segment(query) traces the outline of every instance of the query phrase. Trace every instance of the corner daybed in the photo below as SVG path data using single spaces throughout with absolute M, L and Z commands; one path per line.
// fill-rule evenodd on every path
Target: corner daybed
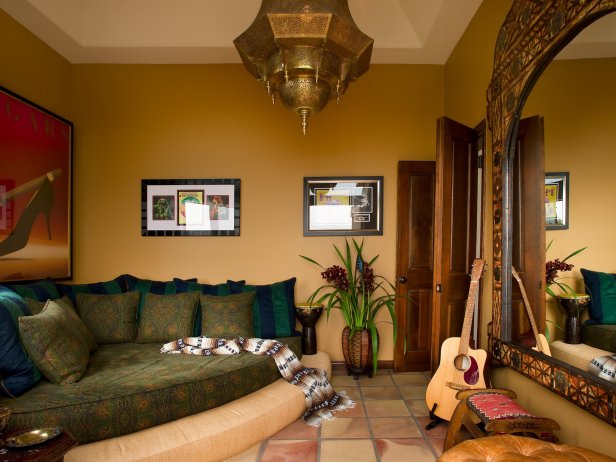
M 238 453 L 280 430 L 306 412 L 306 400 L 302 389 L 283 380 L 272 357 L 246 353 L 222 356 L 198 356 L 187 354 L 161 354 L 162 341 L 201 335 L 226 338 L 254 336 L 276 338 L 276 333 L 292 334 L 295 326 L 293 294 L 294 279 L 268 286 L 247 286 L 241 283 L 212 286 L 178 280 L 166 282 L 146 281 L 124 275 L 108 282 L 85 285 L 57 285 L 49 280 L 23 286 L 0 286 L 0 327 L 5 341 L 0 343 L 0 377 L 5 397 L 0 397 L 0 406 L 8 406 L 12 412 L 8 430 L 28 429 L 59 425 L 71 433 L 80 444 L 65 456 L 66 461 L 221 460 Z M 305 366 L 321 368 L 331 374 L 331 362 L 325 353 L 304 357 Z M 277 338 L 301 359 L 300 337 Z M 10 339 L 11 329 L 18 325 L 20 339 Z

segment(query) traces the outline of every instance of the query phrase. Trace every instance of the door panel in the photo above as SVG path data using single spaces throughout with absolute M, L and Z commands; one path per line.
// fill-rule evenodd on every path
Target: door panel
M 545 290 L 544 286 L 545 270 L 545 239 L 544 164 L 543 117 L 535 116 L 520 120 L 518 131 L 513 171 L 513 225 L 512 262 L 523 282 L 539 332 L 545 331 Z M 512 284 L 512 339 L 534 344 L 534 339 L 518 285 L 514 280 Z
M 434 281 L 440 289 L 433 292 L 433 335 L 431 368 L 434 373 L 439 363 L 440 346 L 448 337 L 459 337 L 461 333 L 470 281 L 469 276 L 473 261 L 476 256 L 476 243 L 477 237 L 476 218 L 479 211 L 477 205 L 478 131 L 444 117 L 438 120 L 437 135 L 438 140 L 437 151 L 435 218 Z
M 400 161 L 398 167 L 398 181 L 397 288 L 396 314 L 398 321 L 398 340 L 394 354 L 394 370 L 399 371 L 424 371 L 429 369 L 431 345 L 431 323 L 433 276 L 433 242 L 435 162 L 409 161 Z

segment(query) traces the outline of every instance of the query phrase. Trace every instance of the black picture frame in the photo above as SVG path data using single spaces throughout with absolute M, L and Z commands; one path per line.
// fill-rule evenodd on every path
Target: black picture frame
M 545 222 L 546 230 L 565 230 L 569 228 L 569 172 L 546 172 L 545 177 Z
M 383 187 L 384 180 L 381 175 L 348 177 L 304 177 L 303 201 L 304 205 L 304 236 L 358 236 L 383 235 Z
M 141 236 L 240 236 L 240 179 L 143 179 L 141 183 Z
M 72 122 L 9 90 L 0 86 L 0 172 L 0 282 L 23 282 L 48 278 L 63 280 L 72 279 L 72 198 L 73 126 Z

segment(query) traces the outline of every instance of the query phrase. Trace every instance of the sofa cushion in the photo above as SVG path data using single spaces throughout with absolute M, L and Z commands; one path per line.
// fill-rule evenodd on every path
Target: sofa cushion
M 97 294 L 106 295 L 123 293 L 127 291 L 126 275 L 121 275 L 110 281 L 85 284 L 69 284 L 55 283 L 61 295 L 69 296 L 74 306 L 76 302 L 76 296 L 78 293 Z
M 69 387 L 59 387 L 43 380 L 25 395 L 17 399 L 0 398 L 0 406 L 10 405 L 12 413 L 8 431 L 24 428 L 39 428 L 53 423 L 61 426 L 71 433 L 81 444 L 128 434 L 210 409 L 234 400 L 264 387 L 281 378 L 273 358 L 245 353 L 231 356 L 204 356 L 161 354 L 159 344 L 128 344 L 103 345 L 91 355 L 86 376 Z M 300 337 L 278 339 L 287 345 L 301 358 Z
M 253 337 L 253 304 L 255 296 L 255 292 L 248 292 L 238 294 L 223 296 L 200 295 L 200 304 L 203 313 L 202 330 L 202 335 L 206 337 L 231 339 L 239 337 Z
M 232 294 L 247 292 L 257 292 L 253 305 L 253 324 L 254 336 L 260 338 L 268 338 L 285 337 L 293 335 L 295 327 L 295 313 L 294 290 L 296 278 L 292 278 L 287 280 L 266 285 L 247 285 L 232 281 L 228 281 L 229 286 Z
M 50 299 L 57 299 L 61 296 L 55 283 L 50 279 L 46 279 L 40 281 L 24 284 L 6 285 L 11 289 L 24 298 L 29 298 L 40 301 L 45 302 Z
M 582 342 L 593 347 L 616 353 L 616 325 L 600 325 L 584 324 L 581 333 Z
M 32 387 L 41 378 L 41 374 L 28 356 L 20 341 L 18 326 L 18 317 L 31 314 L 24 299 L 18 294 L 6 287 L 0 285 L 0 395 L 15 397 L 20 395 Z
M 93 351 L 98 347 L 96 340 L 93 335 L 88 329 L 78 315 L 70 298 L 66 295 L 53 301 L 57 303 L 67 310 L 66 315 L 72 318 L 74 322 L 75 333 L 83 338 L 88 345 L 89 351 Z M 33 315 L 41 313 L 47 304 L 49 302 L 41 302 L 30 299 L 26 299 L 28 307 Z
M 67 306 L 63 306 L 50 299 L 40 314 L 29 316 L 20 316 L 19 321 L 20 336 L 28 353 L 43 375 L 52 383 L 69 384 L 79 380 L 83 375 L 87 367 L 89 356 L 89 349 L 85 338 L 78 333 L 84 329 L 80 318 Z
M 581 270 L 587 292 L 590 296 L 588 311 L 590 319 L 585 321 L 590 324 L 616 324 L 616 274 L 612 274 L 594 271 L 582 268 Z
M 181 338 L 192 336 L 195 314 L 199 300 L 199 294 L 195 292 L 188 292 L 179 294 L 167 295 L 145 294 L 145 301 L 141 318 L 138 328 L 137 343 L 164 343 Z
M 121 343 L 134 341 L 137 335 L 136 312 L 140 296 L 139 292 L 134 291 L 121 294 L 108 295 L 77 293 L 77 311 L 86 326 L 99 344 Z
M 158 281 L 138 278 L 129 274 L 126 275 L 127 291 L 138 291 L 141 295 L 139 305 L 137 311 L 137 323 L 141 322 L 140 321 L 146 294 L 151 293 L 159 295 L 168 295 L 177 293 L 176 286 L 174 280 L 166 281 Z M 195 281 L 198 279 L 194 278 L 193 279 L 189 279 L 186 281 Z
M 195 281 L 178 279 L 179 278 L 174 278 L 174 282 L 176 287 L 177 293 L 182 293 L 192 291 L 202 294 L 217 296 L 223 296 L 231 294 L 230 288 L 226 282 L 212 285 L 210 284 L 199 283 Z M 195 319 L 195 323 L 192 336 L 198 336 L 202 335 L 202 309 L 200 304 L 198 305 Z M 242 281 L 238 283 L 243 283 L 246 281 Z

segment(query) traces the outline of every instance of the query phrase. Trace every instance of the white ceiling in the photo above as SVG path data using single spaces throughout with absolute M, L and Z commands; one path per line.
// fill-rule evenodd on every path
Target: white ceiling
M 1 8 L 72 63 L 234 63 L 241 62 L 232 41 L 252 23 L 260 6 L 260 0 L 0 0 Z M 372 63 L 444 64 L 483 0 L 348 0 L 352 15 L 360 29 L 375 40 Z
M 72 63 L 237 63 L 241 61 L 231 42 L 251 24 L 260 6 L 260 0 L 0 0 L 1 8 Z M 483 0 L 348 0 L 352 15 L 360 30 L 374 39 L 372 63 L 444 64 Z M 616 57 L 616 13 L 600 20 L 585 30 L 559 55 L 557 59 L 572 59 L 586 57 Z

